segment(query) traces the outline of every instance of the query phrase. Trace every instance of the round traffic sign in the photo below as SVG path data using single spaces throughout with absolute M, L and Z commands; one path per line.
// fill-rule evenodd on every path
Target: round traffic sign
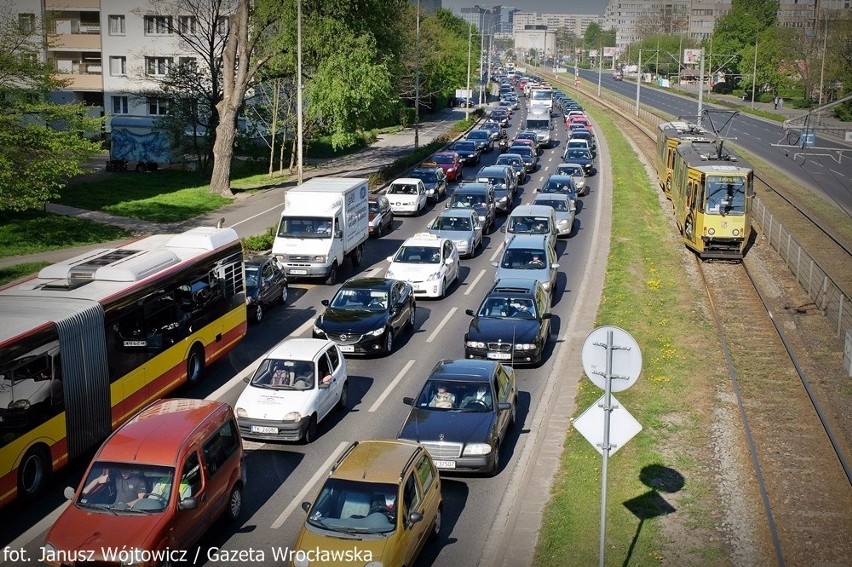
M 607 362 L 607 346 L 611 335 L 611 346 L 612 360 L 610 371 L 613 378 L 611 382 L 611 392 L 617 392 L 625 390 L 634 384 L 638 378 L 642 367 L 642 355 L 638 344 L 628 332 L 618 327 L 612 326 L 603 326 L 594 330 L 587 336 L 582 349 L 582 362 L 585 373 L 594 384 L 601 389 L 605 389 Z

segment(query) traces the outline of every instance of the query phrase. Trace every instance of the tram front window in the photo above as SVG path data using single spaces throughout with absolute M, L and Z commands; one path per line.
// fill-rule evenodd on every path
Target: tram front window
M 744 178 L 734 177 L 708 176 L 706 185 L 707 191 L 706 195 L 705 208 L 705 213 L 719 215 L 744 214 L 745 208 L 746 187 Z

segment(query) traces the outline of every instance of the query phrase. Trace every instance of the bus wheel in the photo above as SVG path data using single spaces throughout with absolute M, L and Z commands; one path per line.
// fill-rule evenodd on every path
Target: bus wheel
M 49 454 L 43 447 L 32 447 L 25 455 L 18 467 L 18 492 L 20 497 L 26 499 L 31 499 L 40 494 L 46 485 L 51 469 Z
M 202 347 L 199 345 L 195 345 L 191 350 L 187 360 L 187 381 L 189 384 L 194 386 L 200 382 L 203 376 L 204 364 L 204 353 Z

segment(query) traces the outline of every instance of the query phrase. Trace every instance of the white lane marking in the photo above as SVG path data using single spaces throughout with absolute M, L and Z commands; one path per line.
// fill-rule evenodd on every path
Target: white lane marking
M 501 254 L 504 246 L 504 242 L 502 240 L 499 245 L 497 247 L 489 260 L 491 262 L 493 262 L 497 260 L 497 259 Z
M 437 336 L 441 330 L 457 310 L 457 307 L 452 307 L 439 324 L 433 331 L 426 340 L 427 343 L 431 343 Z
M 376 266 L 364 272 L 364 277 L 377 277 L 380 272 L 382 271 L 382 267 L 380 266 Z
M 485 269 L 482 269 L 476 277 L 468 286 L 468 288 L 464 293 L 465 296 L 469 295 L 472 291 L 481 278 L 485 275 L 486 271 Z
M 399 382 L 407 373 L 414 364 L 416 360 L 409 360 L 403 368 L 397 375 L 388 385 L 373 405 L 369 408 L 368 412 L 373 413 L 378 410 L 379 407 Z
M 265 359 L 268 352 L 258 358 L 236 375 L 205 398 L 208 400 L 219 400 L 230 390 L 235 387 L 246 377 L 251 376 L 259 365 L 261 361 Z
M 840 176 L 843 177 L 841 176 L 845 175 L 840 172 L 829 168 L 829 172 L 830 171 L 836 175 Z
M 319 467 L 315 473 L 296 496 L 281 513 L 271 526 L 272 529 L 279 529 L 295 508 L 303 502 L 309 491 L 311 491 L 323 475 L 326 475 L 333 462 L 337 459 L 339 455 L 350 443 L 349 441 L 343 441 L 338 446 L 336 450 L 332 452 L 328 459 Z
M 229 226 L 228 228 L 233 228 L 261 216 L 269 213 L 270 212 L 280 208 L 283 208 L 284 204 L 282 204 L 272 207 L 268 209 L 257 214 L 235 223 Z

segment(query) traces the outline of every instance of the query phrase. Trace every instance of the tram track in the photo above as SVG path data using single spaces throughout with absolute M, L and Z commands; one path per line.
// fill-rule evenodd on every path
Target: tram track
M 694 268 L 707 296 L 708 316 L 715 324 L 728 381 L 717 381 L 714 420 L 718 486 L 726 508 L 725 528 L 733 564 L 788 565 L 847 565 L 852 553 L 852 484 L 847 457 L 850 443 L 848 409 L 831 392 L 843 385 L 825 383 L 825 367 L 808 352 L 809 340 L 803 336 L 804 329 L 778 283 L 783 264 L 770 266 L 774 252 L 767 246 L 754 245 L 742 263 L 702 262 L 693 254 Z M 625 135 L 631 138 L 648 163 L 654 163 L 656 154 L 653 134 L 631 117 L 622 115 Z M 850 255 L 839 241 L 826 244 L 841 262 Z M 814 232 L 827 241 L 832 238 L 820 229 Z M 808 375 L 811 371 L 819 387 L 814 388 Z M 808 361 L 804 366 L 797 362 L 803 357 Z

